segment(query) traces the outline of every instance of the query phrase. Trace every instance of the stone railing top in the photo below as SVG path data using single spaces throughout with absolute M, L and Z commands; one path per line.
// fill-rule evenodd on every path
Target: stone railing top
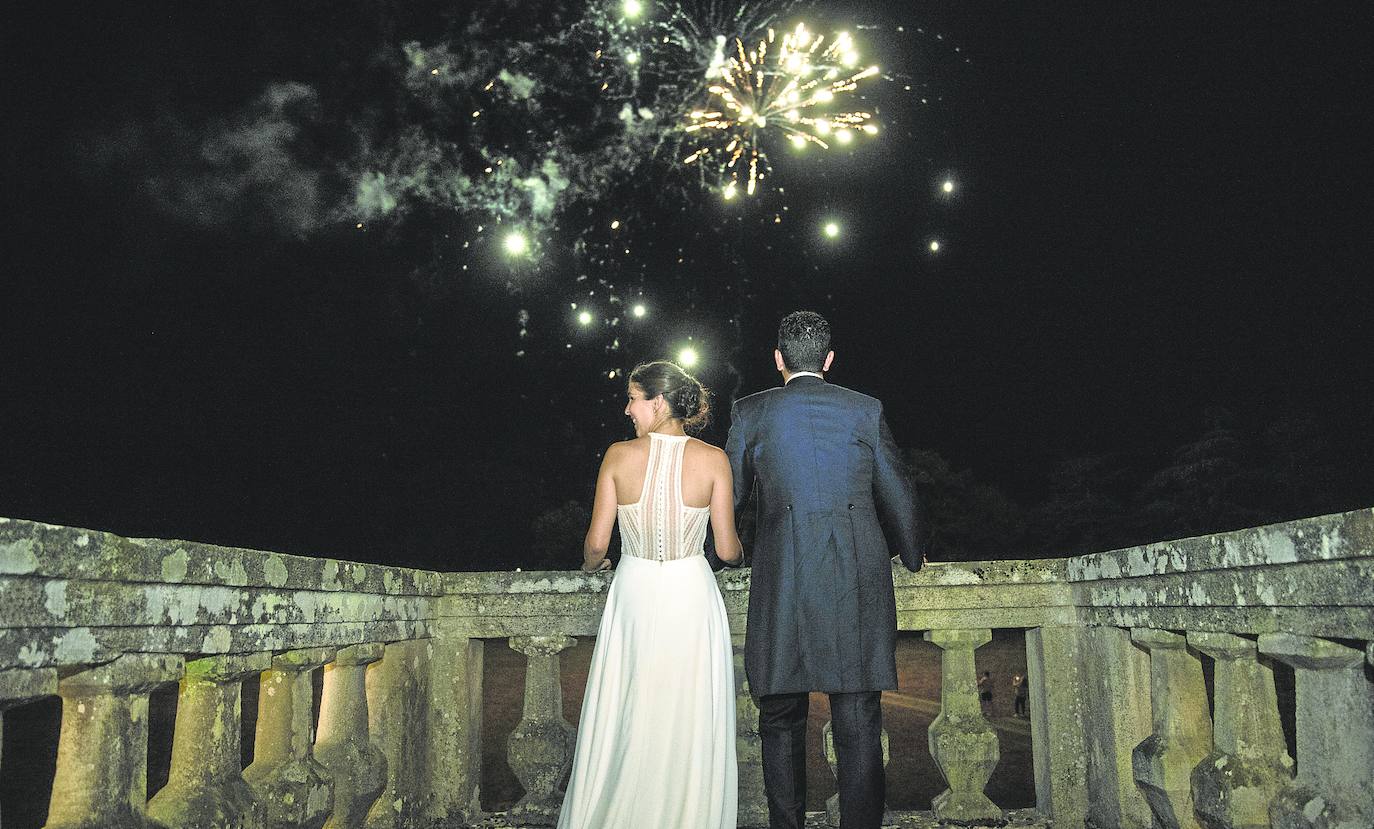
M 1142 546 L 1080 556 L 1069 560 L 1067 576 L 1073 582 L 1126 578 L 1310 562 L 1374 557 L 1374 509 L 1357 510 L 1216 534 L 1148 544 Z
M 531 594 L 596 594 L 605 592 L 611 583 L 612 573 L 587 574 L 573 569 L 566 571 L 547 571 L 525 570 L 447 573 L 442 575 L 442 583 L 445 594 L 485 594 L 508 595 Z
M 123 538 L 112 533 L 0 518 L 0 669 L 45 667 L 92 661 L 125 651 L 213 654 L 380 642 L 431 635 L 432 623 L 443 623 L 451 634 L 495 638 L 541 631 L 565 636 L 594 633 L 612 576 L 567 570 L 440 573 L 171 540 Z M 898 624 L 904 630 L 1085 624 L 1246 633 L 1289 631 L 1308 635 L 1358 637 L 1374 629 L 1374 508 L 1073 558 L 930 563 L 916 574 L 893 562 Z M 734 627 L 743 624 L 751 572 L 745 568 L 716 574 Z
M 892 563 L 899 626 L 907 631 L 945 625 L 959 627 L 1022 627 L 1067 622 L 1073 611 L 1065 576 L 1065 560 L 1044 560 L 965 562 L 932 562 L 914 574 L 897 562 Z M 466 635 L 481 637 L 505 636 L 536 629 L 574 636 L 589 635 L 598 628 L 607 589 L 614 575 L 605 573 L 590 575 L 572 569 L 561 571 L 513 571 L 447 574 L 442 578 L 446 595 L 439 612 Z M 749 568 L 725 569 L 716 575 L 734 631 L 743 631 L 750 580 Z
M 0 517 L 0 670 L 61 668 L 110 662 L 123 654 L 208 655 L 343 647 L 429 637 L 443 583 L 440 574 L 412 569 L 312 558 L 175 540 L 131 539 L 104 532 Z
M 931 562 L 914 574 L 899 563 L 893 561 L 894 584 L 898 587 L 933 587 L 1055 584 L 1064 582 L 1068 559 L 1063 559 Z M 443 592 L 448 595 L 593 594 L 603 593 L 609 586 L 612 573 L 584 574 L 570 565 L 570 569 L 553 571 L 524 570 L 446 573 L 442 575 Z M 717 573 L 716 579 L 724 592 L 748 591 L 751 571 L 745 567 L 734 569 L 727 568 Z
M 442 593 L 442 581 L 438 573 L 405 568 L 301 556 L 177 540 L 125 538 L 111 533 L 0 517 L 0 575 L 36 576 L 58 579 L 326 591 L 342 591 L 388 595 L 434 596 Z
M 894 581 L 897 586 L 927 587 L 1033 585 L 1061 583 L 1065 581 L 1067 559 L 1027 559 L 1013 560 L 943 562 L 937 561 L 929 562 L 914 574 L 898 563 L 894 561 Z
M 534 570 L 522 570 L 448 573 L 441 575 L 444 593 L 450 595 L 490 594 L 495 595 L 546 594 L 603 594 L 609 587 L 613 573 L 586 574 L 577 569 L 578 562 L 570 557 L 569 569 L 548 571 Z M 723 591 L 732 592 L 749 590 L 749 568 L 727 569 L 716 573 L 717 581 Z

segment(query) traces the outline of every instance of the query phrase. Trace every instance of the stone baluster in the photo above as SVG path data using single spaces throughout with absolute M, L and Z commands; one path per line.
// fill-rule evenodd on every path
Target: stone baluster
M 397 641 L 386 645 L 384 659 L 368 666 L 366 673 L 369 721 L 372 738 L 386 757 L 386 780 L 384 792 L 369 811 L 364 825 L 369 829 L 393 829 L 421 824 L 424 788 L 427 784 L 426 767 L 428 736 L 424 727 L 430 715 L 429 704 L 432 644 L 430 639 Z
M 1365 677 L 1365 654 L 1352 647 L 1319 638 L 1282 633 L 1260 635 L 1259 651 L 1292 666 L 1295 674 L 1297 775 L 1271 803 L 1270 820 L 1274 829 L 1354 829 L 1374 826 L 1374 697 L 1374 685 Z
M 519 636 L 510 638 L 510 647 L 528 657 L 522 718 L 508 740 L 508 762 L 526 792 L 509 814 L 517 824 L 542 826 L 556 824 L 563 796 L 560 786 L 570 769 L 575 745 L 575 728 L 563 719 L 558 654 L 577 642 L 574 638 L 565 636 Z
M 837 768 L 837 756 L 834 745 L 832 721 L 827 720 L 822 731 L 822 739 L 824 755 L 828 766 L 833 776 L 838 779 Z M 827 799 L 826 806 L 826 814 L 828 825 L 838 827 L 840 823 L 839 792 Z M 880 734 L 883 768 L 887 768 L 890 758 L 890 748 L 888 731 L 884 727 Z
M 153 688 L 179 680 L 183 666 L 183 657 L 157 654 L 125 654 L 105 665 L 84 669 L 59 680 L 58 690 L 63 702 L 56 774 L 54 779 L 46 829 L 148 829 L 147 811 L 148 695 Z
M 736 633 L 732 632 L 732 644 L 736 693 L 737 760 L 739 781 L 737 822 L 741 826 L 765 826 L 768 822 L 768 810 L 763 778 L 761 738 L 759 731 L 759 711 L 750 690 L 745 670 L 743 621 L 735 624 Z
M 949 787 L 933 799 L 932 806 L 935 817 L 941 821 L 965 823 L 1002 821 L 1004 813 L 984 794 L 984 789 L 1000 757 L 998 736 L 982 715 L 977 689 L 974 650 L 991 640 L 991 630 L 984 629 L 926 631 L 923 638 L 942 648 L 941 671 L 941 711 L 928 729 L 928 743 L 931 754 Z
M 1135 783 L 1132 762 L 1132 749 L 1152 733 L 1150 709 L 1150 659 L 1147 651 L 1133 643 L 1128 630 L 1112 626 L 1088 626 L 1079 631 L 1082 646 L 1075 658 L 1081 683 L 1075 690 L 1080 696 L 1087 770 L 1078 784 L 1086 788 L 1086 825 L 1124 829 L 1151 829 L 1153 817 L 1141 790 Z M 1037 709 L 1034 697 L 1031 701 L 1033 747 L 1037 753 L 1041 749 L 1035 727 Z M 1034 696 L 1036 681 L 1031 677 L 1031 691 Z
M 186 664 L 178 698 L 169 782 L 148 804 L 148 815 L 158 823 L 178 829 L 266 829 L 265 804 L 256 796 L 241 774 L 241 681 L 270 667 L 270 653 L 205 657 Z
M 1086 781 L 1089 776 L 1086 729 L 1090 704 L 1083 690 L 1086 672 L 1080 669 L 1079 655 L 1087 650 L 1085 628 L 1073 626 L 1044 626 L 1027 630 L 1025 634 L 1027 671 L 1024 679 L 1032 740 L 1032 761 L 1035 783 L 1037 809 L 1060 825 L 1080 826 L 1086 823 L 1089 803 Z
M 1156 829 L 1197 829 L 1199 824 L 1194 812 L 1191 788 L 1191 772 L 1212 749 L 1212 727 L 1200 657 L 1189 651 L 1184 636 L 1163 630 L 1136 628 L 1131 631 L 1132 640 L 1150 652 L 1152 734 L 1134 748 L 1133 755 L 1134 777 L 1152 811 Z
M 426 820 L 436 825 L 477 823 L 484 817 L 479 803 L 482 773 L 484 644 L 481 639 L 468 638 L 460 633 L 445 632 L 433 639 L 433 649 L 427 743 L 428 755 L 424 812 Z
M 253 762 L 244 772 L 244 777 L 265 804 L 269 829 L 321 829 L 333 810 L 332 781 L 329 772 L 315 760 L 312 749 L 312 672 L 334 658 L 333 648 L 310 648 L 285 652 L 274 657 L 270 668 L 261 674 L 261 680 Z
M 1209 829 L 1269 829 L 1269 803 L 1293 773 L 1293 762 L 1287 753 L 1280 722 L 1272 666 L 1258 660 L 1255 641 L 1228 633 L 1187 632 L 1187 644 L 1215 660 L 1213 751 L 1191 771 L 1193 802 L 1198 818 Z
M 325 668 L 320 714 L 314 754 L 319 763 L 328 770 L 333 781 L 334 807 L 324 829 L 360 829 L 370 808 L 385 788 L 386 757 L 371 741 L 366 690 L 366 666 L 383 658 L 384 644 L 354 644 L 339 650 L 333 660 Z
M 57 672 L 52 668 L 34 669 L 0 670 L 0 746 L 3 746 L 3 726 L 5 710 L 19 706 L 40 698 L 57 694 Z M 0 815 L 0 826 L 3 826 L 3 815 Z

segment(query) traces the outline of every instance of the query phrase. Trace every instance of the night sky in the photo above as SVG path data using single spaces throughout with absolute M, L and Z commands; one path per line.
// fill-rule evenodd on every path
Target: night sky
M 881 397 L 894 432 L 928 479 L 936 455 L 953 472 L 931 483 L 966 523 L 992 500 L 1015 513 L 1003 538 L 946 542 L 949 556 L 1060 554 L 1374 505 L 1374 364 L 1369 77 L 1374 73 L 1368 4 L 892 2 L 748 5 L 749 19 L 847 32 L 882 73 L 849 94 L 879 129 L 847 146 L 796 151 L 776 134 L 759 138 L 772 164 L 755 195 L 723 199 L 719 165 L 682 166 L 679 102 L 702 77 L 689 54 L 656 38 L 685 19 L 711 34 L 737 10 L 720 2 L 652 3 L 631 23 L 619 2 L 311 2 L 153 3 L 90 12 L 70 3 L 4 29 L 3 278 L 0 282 L 0 515 L 115 531 L 450 570 L 576 565 L 600 451 L 632 433 L 622 413 L 625 371 L 693 345 L 719 408 L 706 439 L 723 444 L 730 398 L 777 383 L 770 353 L 781 313 L 808 307 L 832 319 L 837 357 L 830 380 Z M 530 247 L 515 255 L 505 245 L 517 231 Z

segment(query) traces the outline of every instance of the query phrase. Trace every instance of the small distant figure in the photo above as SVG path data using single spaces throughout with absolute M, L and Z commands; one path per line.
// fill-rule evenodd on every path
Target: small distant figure
M 981 676 L 977 679 L 977 687 L 979 691 L 979 699 L 984 714 L 989 714 L 991 711 L 993 698 L 990 671 L 984 671 Z
M 1028 697 L 1028 687 L 1022 674 L 1016 674 L 1012 680 L 1014 700 L 1014 712 L 1016 717 L 1028 717 L 1027 705 Z

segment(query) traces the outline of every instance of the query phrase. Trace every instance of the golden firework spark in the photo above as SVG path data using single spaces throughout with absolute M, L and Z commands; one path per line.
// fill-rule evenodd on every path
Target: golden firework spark
M 828 150 L 832 141 L 847 145 L 857 133 L 877 134 L 870 112 L 845 110 L 844 95 L 856 89 L 860 81 L 878 74 L 878 66 L 856 69 L 860 58 L 849 33 L 840 33 L 829 39 L 812 33 L 800 22 L 791 32 L 783 34 L 779 48 L 775 31 L 772 27 L 751 51 L 737 37 L 731 57 L 719 52 L 708 73 L 703 105 L 687 113 L 684 131 L 697 137 L 700 143 L 682 160 L 686 165 L 716 159 L 728 181 L 722 192 L 728 200 L 736 194 L 743 178 L 745 191 L 752 196 L 769 167 L 762 141 L 771 129 L 799 148 L 812 144 Z

